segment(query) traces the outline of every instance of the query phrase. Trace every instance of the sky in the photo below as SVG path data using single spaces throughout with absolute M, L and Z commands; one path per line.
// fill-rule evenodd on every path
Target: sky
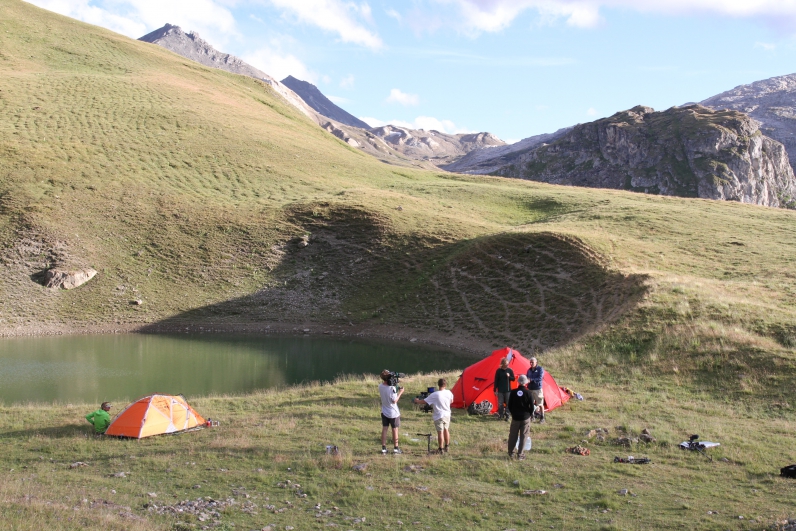
M 289 75 L 314 83 L 327 97 L 352 114 L 375 126 L 387 123 L 450 133 L 488 131 L 509 142 L 594 120 L 637 105 L 648 105 L 658 110 L 701 100 L 742 84 L 796 72 L 796 0 L 29 0 L 32 4 L 136 38 L 169 23 L 197 33 L 217 49 L 238 56 L 279 80 Z

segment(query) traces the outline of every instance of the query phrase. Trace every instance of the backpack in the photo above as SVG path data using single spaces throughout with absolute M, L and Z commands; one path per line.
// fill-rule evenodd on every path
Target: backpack
M 473 415 L 489 415 L 493 409 L 493 405 L 489 400 L 485 400 L 477 404 L 475 403 L 471 403 L 467 410 L 468 414 Z
M 796 464 L 792 465 L 790 465 L 782 468 L 780 476 L 785 477 L 792 478 L 796 478 Z

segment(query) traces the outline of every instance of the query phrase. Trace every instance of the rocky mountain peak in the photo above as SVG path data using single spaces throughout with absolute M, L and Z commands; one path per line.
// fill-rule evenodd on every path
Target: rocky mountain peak
M 656 194 L 731 200 L 768 206 L 796 208 L 796 182 L 783 145 L 762 134 L 757 121 L 738 111 L 716 111 L 700 105 L 690 105 L 657 112 L 648 107 L 638 107 L 617 113 L 611 117 L 576 126 L 550 143 L 535 147 L 517 156 L 513 161 L 494 172 L 498 175 L 528 179 L 556 184 L 621 189 Z
M 367 123 L 355 117 L 335 104 L 330 100 L 314 85 L 306 81 L 300 80 L 290 75 L 282 80 L 283 84 L 288 87 L 301 97 L 310 107 L 320 114 L 346 125 L 366 129 L 370 127 Z

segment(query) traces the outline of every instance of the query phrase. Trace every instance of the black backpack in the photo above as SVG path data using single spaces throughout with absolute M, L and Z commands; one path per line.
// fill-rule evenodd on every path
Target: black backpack
M 792 478 L 796 478 L 796 464 L 792 465 L 790 465 L 782 468 L 781 471 L 781 476 L 784 477 Z

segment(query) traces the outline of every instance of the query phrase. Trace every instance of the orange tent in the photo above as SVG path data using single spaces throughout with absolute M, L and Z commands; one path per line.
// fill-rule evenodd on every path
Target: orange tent
M 514 372 L 516 376 L 527 373 L 531 362 L 516 350 L 507 347 L 492 352 L 490 356 L 466 368 L 452 389 L 454 400 L 451 406 L 455 408 L 466 408 L 473 404 L 478 404 L 486 400 L 493 404 L 492 413 L 497 412 L 498 408 L 495 395 L 493 390 L 495 372 L 499 368 L 501 359 L 505 357 L 509 359 L 509 366 Z M 545 411 L 549 411 L 562 405 L 568 401 L 570 397 L 567 392 L 560 388 L 550 373 L 545 370 L 542 386 L 545 398 Z M 516 381 L 511 383 L 513 389 L 517 387 Z
M 174 433 L 202 426 L 207 422 L 187 403 L 184 397 L 180 396 L 154 394 L 142 398 L 129 405 L 114 418 L 104 434 L 106 435 L 136 438 L 141 438 L 161 434 Z

